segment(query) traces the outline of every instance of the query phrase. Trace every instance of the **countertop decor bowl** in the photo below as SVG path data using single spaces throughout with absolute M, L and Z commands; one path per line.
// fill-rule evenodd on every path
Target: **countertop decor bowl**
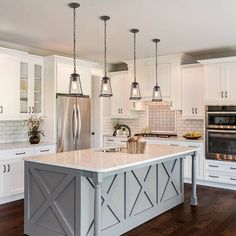
M 183 135 L 183 137 L 187 139 L 191 139 L 195 140 L 201 138 L 201 134 L 197 132 L 190 132 Z

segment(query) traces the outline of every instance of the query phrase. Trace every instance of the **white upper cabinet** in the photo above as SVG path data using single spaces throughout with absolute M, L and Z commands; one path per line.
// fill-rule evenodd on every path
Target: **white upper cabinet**
M 130 103 L 129 98 L 130 87 L 128 71 L 121 71 L 119 72 L 115 72 L 109 73 L 109 75 L 111 79 L 111 83 L 113 94 L 113 95 L 110 99 L 110 105 L 111 117 L 118 118 L 133 118 L 133 114 L 129 106 Z
M 41 57 L 33 56 L 28 57 L 20 59 L 20 74 L 19 79 L 20 83 L 19 90 L 20 92 L 19 107 L 20 118 L 27 118 L 31 115 L 35 114 L 40 116 L 44 114 L 44 74 L 43 67 L 44 69 L 43 60 Z
M 34 114 L 43 115 L 44 109 L 44 85 L 43 58 L 38 56 L 30 55 L 24 52 L 20 52 L 13 50 L 0 48 L 0 74 L 2 78 L 2 81 L 0 89 L 0 119 L 4 120 L 27 119 L 30 115 Z
M 204 94 L 203 73 L 202 66 L 196 65 L 191 65 L 189 66 L 183 66 L 182 73 L 182 117 L 188 119 L 199 119 L 197 118 L 203 119 L 204 117 Z
M 0 118 L 1 120 L 6 119 L 14 119 L 18 116 L 19 112 L 18 105 L 17 107 L 17 102 L 19 99 L 19 88 L 20 66 L 20 62 L 18 58 L 11 56 L 3 54 L 0 54 L 0 73 L 1 77 L 0 96 Z
M 169 101 L 171 104 L 171 110 L 181 110 L 182 105 L 181 102 L 181 63 L 192 63 L 196 61 L 193 58 L 187 55 L 183 54 L 173 54 L 175 55 L 159 56 L 158 59 L 158 73 L 157 75 L 158 83 L 161 89 L 162 97 L 164 101 Z M 145 58 L 143 59 L 138 59 L 136 67 L 137 67 L 137 82 L 139 82 L 141 91 L 142 101 L 151 101 L 152 99 L 153 88 L 155 84 L 155 58 Z M 133 61 L 127 61 L 129 73 L 129 79 L 131 83 L 133 79 Z
M 206 104 L 235 104 L 236 98 L 235 92 L 236 86 L 236 57 L 229 57 L 227 58 L 221 58 L 205 60 L 201 60 L 200 63 L 204 64 L 204 71 L 205 91 L 205 100 Z
M 136 71 L 136 75 L 137 81 L 140 85 L 141 96 L 143 100 L 151 100 L 152 98 L 153 88 L 156 82 L 155 79 L 155 65 L 140 65 L 142 64 L 138 65 Z M 169 63 L 164 63 L 162 64 L 158 64 L 158 83 L 161 89 L 162 95 L 164 99 L 168 99 L 170 96 L 170 74 L 171 72 Z M 131 64 L 129 67 L 129 80 L 131 84 L 133 79 L 134 78 L 133 71 L 133 67 Z
M 56 57 L 56 66 L 57 70 L 56 75 L 57 73 L 56 83 L 57 93 L 68 94 L 69 90 L 69 86 L 70 76 L 73 72 L 73 60 L 69 58 Z M 85 95 L 91 95 L 91 63 L 78 60 L 77 63 L 78 64 L 77 68 L 77 72 L 80 76 L 81 83 L 84 96 Z

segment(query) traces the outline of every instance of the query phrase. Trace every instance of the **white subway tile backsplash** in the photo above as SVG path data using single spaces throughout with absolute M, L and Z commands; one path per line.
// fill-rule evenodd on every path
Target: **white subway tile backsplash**
M 149 127 L 154 130 L 163 131 L 172 131 L 176 130 L 177 135 L 181 136 L 187 132 L 200 132 L 203 136 L 204 132 L 204 120 L 188 120 L 182 119 L 180 110 L 175 112 L 170 110 L 170 106 L 166 105 L 151 105 L 149 107 L 149 111 L 141 111 L 137 112 L 139 117 L 136 119 L 116 119 L 116 120 L 108 118 L 104 118 L 103 129 L 103 134 L 112 134 L 114 130 L 114 123 L 119 122 L 127 125 L 131 128 L 132 134 L 138 133 L 142 132 L 142 128 Z
M 20 121 L 0 121 L 0 143 L 5 143 L 20 142 L 24 142 L 28 140 L 27 131 L 27 121 L 22 121 L 18 120 Z

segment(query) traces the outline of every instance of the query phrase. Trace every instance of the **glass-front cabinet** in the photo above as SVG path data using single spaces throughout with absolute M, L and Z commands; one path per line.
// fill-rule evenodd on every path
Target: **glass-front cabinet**
M 35 114 L 39 116 L 43 115 L 43 110 L 44 106 L 43 101 L 43 62 L 40 58 L 38 60 L 34 58 L 29 58 L 26 59 L 21 61 L 20 64 L 20 116 L 23 118 L 27 118 L 30 116 Z

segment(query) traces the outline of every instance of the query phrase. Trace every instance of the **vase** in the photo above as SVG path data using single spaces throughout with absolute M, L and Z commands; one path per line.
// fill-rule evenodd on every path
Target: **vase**
M 31 144 L 38 144 L 40 141 L 40 137 L 36 135 L 34 136 L 30 136 L 29 141 Z

